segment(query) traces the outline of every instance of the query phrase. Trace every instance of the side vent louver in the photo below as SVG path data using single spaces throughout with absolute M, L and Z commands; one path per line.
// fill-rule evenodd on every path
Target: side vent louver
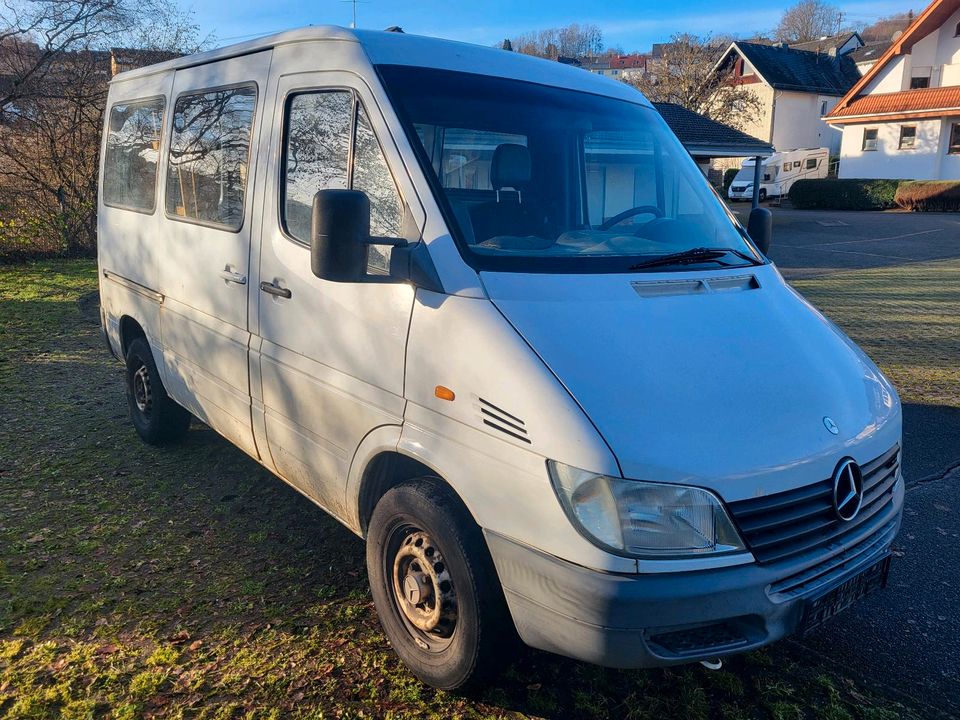
M 478 398 L 482 422 L 486 425 L 520 441 L 530 444 L 524 421 L 512 414 L 505 411 L 482 398 Z

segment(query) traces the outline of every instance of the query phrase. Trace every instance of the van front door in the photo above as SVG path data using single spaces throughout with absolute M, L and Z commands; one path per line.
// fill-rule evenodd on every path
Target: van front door
M 309 238 L 313 195 L 323 188 L 353 188 L 367 192 L 371 206 L 371 233 L 377 236 L 410 237 L 422 223 L 422 214 L 392 139 L 368 89 L 347 73 L 314 73 L 279 77 L 271 146 L 280 150 L 272 162 L 264 204 L 259 281 L 259 367 L 266 438 L 275 471 L 336 516 L 344 517 L 344 493 L 350 462 L 363 437 L 376 427 L 402 424 L 405 345 L 414 296 L 411 285 L 391 283 L 339 283 L 320 280 L 311 273 Z M 386 272 L 389 250 L 370 249 L 370 273 Z
M 249 338 L 247 305 L 250 238 L 253 215 L 251 197 L 256 161 L 256 141 L 270 61 L 269 51 L 176 71 L 174 79 L 170 141 L 167 156 L 164 196 L 166 223 L 159 239 L 160 287 L 165 296 L 161 309 L 161 328 L 168 392 L 201 419 L 254 457 L 258 456 L 251 426 L 248 357 Z

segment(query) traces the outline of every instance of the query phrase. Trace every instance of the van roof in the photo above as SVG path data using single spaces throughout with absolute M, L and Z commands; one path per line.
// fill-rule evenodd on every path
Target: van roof
M 122 82 L 153 74 L 205 64 L 290 44 L 319 41 L 359 42 L 372 63 L 419 66 L 519 79 L 605 95 L 650 105 L 640 92 L 625 83 L 564 64 L 495 48 L 436 38 L 397 32 L 347 29 L 339 26 L 321 25 L 286 31 L 120 73 L 111 82 Z

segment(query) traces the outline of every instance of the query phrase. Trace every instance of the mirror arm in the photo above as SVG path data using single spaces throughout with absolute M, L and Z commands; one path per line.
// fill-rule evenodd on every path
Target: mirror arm
M 444 288 L 424 242 L 421 240 L 412 244 L 407 242 L 403 245 L 397 247 L 391 254 L 390 269 L 390 276 L 396 280 L 408 281 L 417 287 L 437 293 L 444 293 Z
M 401 238 L 370 236 L 367 240 L 363 241 L 365 245 L 378 246 L 387 246 L 395 248 L 400 248 L 407 247 L 410 243 L 406 240 Z

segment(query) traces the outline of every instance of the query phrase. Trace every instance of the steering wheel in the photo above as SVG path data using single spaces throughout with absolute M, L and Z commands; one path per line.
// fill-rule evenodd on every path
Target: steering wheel
M 617 224 L 633 216 L 644 214 L 650 214 L 657 218 L 663 218 L 663 211 L 656 206 L 646 205 L 631 208 L 616 215 L 608 219 L 599 225 L 597 229 L 603 231 L 608 230 Z

